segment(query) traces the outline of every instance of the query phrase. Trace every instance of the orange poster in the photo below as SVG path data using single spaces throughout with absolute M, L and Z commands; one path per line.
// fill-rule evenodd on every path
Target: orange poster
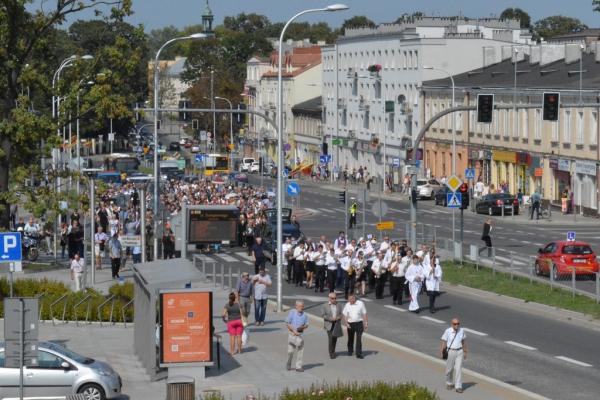
M 161 293 L 161 322 L 162 326 L 161 333 L 161 363 L 181 363 L 208 362 L 212 361 L 212 292 L 171 292 L 169 293 Z

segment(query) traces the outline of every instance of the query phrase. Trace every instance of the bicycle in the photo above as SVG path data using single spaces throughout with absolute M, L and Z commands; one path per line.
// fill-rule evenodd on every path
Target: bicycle
M 551 210 L 551 206 L 549 202 L 547 202 L 545 207 L 541 204 L 540 204 L 538 216 L 543 219 L 551 219 L 552 212 Z M 531 200 L 530 198 L 527 202 L 527 214 L 528 216 L 532 217 L 531 211 L 532 213 L 532 205 Z

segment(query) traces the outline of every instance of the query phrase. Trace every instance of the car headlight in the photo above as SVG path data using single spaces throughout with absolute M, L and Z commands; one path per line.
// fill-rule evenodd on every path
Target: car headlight
M 108 370 L 104 369 L 99 369 L 101 370 L 97 370 L 98 374 L 102 376 L 109 377 L 113 377 L 115 375 L 113 371 Z

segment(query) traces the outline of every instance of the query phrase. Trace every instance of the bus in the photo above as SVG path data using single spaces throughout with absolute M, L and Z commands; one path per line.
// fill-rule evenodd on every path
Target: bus
M 229 168 L 229 156 L 221 154 L 207 154 L 204 158 L 204 176 L 211 176 L 214 174 L 228 174 L 231 172 Z
M 107 170 L 116 171 L 120 173 L 129 173 L 135 171 L 137 171 L 140 164 L 140 162 L 136 155 L 131 154 L 119 153 L 115 153 L 108 155 L 105 159 L 105 169 Z

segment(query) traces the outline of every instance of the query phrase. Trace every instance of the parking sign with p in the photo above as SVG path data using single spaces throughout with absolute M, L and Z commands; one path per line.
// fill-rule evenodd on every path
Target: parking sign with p
M 18 232 L 10 232 L 6 233 L 0 233 L 0 262 L 13 262 L 22 260 L 21 241 L 21 234 Z

